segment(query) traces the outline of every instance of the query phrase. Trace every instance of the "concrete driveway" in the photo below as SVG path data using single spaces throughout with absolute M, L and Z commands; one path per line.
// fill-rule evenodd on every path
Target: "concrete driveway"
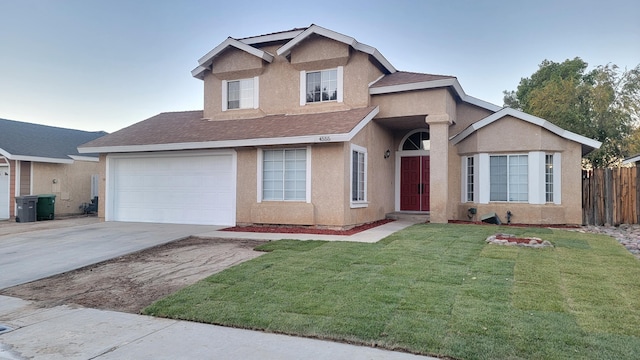
M 0 232 L 0 289 L 32 281 L 89 265 L 140 250 L 197 234 L 215 231 L 223 227 L 217 226 L 139 223 L 106 222 L 77 225 L 71 220 L 68 226 L 59 225 L 68 220 L 57 220 L 49 224 L 46 222 L 30 223 L 41 226 L 46 225 L 46 229 L 29 231 L 28 224 L 2 226 L 5 231 L 7 227 L 14 226 L 11 231 Z

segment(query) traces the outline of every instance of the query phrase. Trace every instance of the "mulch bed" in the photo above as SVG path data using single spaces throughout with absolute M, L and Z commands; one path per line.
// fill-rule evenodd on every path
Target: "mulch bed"
M 477 221 L 453 220 L 448 220 L 448 223 L 453 224 L 470 224 L 475 225 L 498 226 L 521 227 L 551 228 L 564 229 L 572 229 L 581 228 L 581 225 L 561 224 L 532 224 L 510 223 L 512 224 L 503 223 L 499 225 L 494 224 L 485 222 Z
M 262 225 L 244 226 L 238 226 L 223 229 L 219 231 L 244 232 L 278 233 L 299 234 L 330 235 L 341 235 L 348 236 L 388 223 L 395 220 L 385 219 L 365 224 L 346 230 L 339 230 L 323 229 L 311 227 L 295 226 Z

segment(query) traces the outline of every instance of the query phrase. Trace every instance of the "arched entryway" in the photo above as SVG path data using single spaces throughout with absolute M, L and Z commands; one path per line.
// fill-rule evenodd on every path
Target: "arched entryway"
M 425 212 L 430 210 L 430 186 L 429 182 L 430 176 L 430 159 L 429 155 L 430 147 L 430 139 L 428 129 L 418 129 L 412 131 L 405 135 L 400 144 L 397 154 L 397 184 L 398 182 L 396 207 L 398 211 L 412 211 Z

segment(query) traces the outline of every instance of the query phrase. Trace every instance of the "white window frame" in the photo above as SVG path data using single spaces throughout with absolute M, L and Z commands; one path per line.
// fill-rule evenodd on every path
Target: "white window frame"
M 361 208 L 368 207 L 368 178 L 368 156 L 366 148 L 351 143 L 349 156 L 350 158 L 350 189 L 349 193 L 350 205 L 351 208 Z M 354 174 L 354 153 L 363 154 L 363 169 L 358 168 L 358 174 Z M 358 184 L 362 182 L 363 189 L 354 189 L 354 175 L 360 176 L 360 170 L 362 170 L 362 179 L 357 179 Z M 354 191 L 363 191 L 363 199 L 354 200 Z
M 285 148 L 270 148 L 258 149 L 257 154 L 257 203 L 268 202 L 302 202 L 311 203 L 311 146 L 305 146 L 307 147 Z M 271 150 L 300 150 L 302 149 L 306 150 L 306 195 L 304 200 L 267 200 L 263 199 L 263 176 L 264 152 Z
M 325 69 L 314 71 L 300 71 L 300 106 L 304 106 L 308 104 L 319 104 L 331 102 L 343 103 L 343 93 L 344 83 L 343 79 L 344 75 L 344 66 L 339 66 L 336 68 Z M 307 93 L 306 88 L 306 83 L 307 73 L 329 71 L 331 70 L 336 70 L 337 80 L 337 89 L 336 100 L 321 100 L 317 102 L 307 102 L 306 97 Z
M 259 109 L 259 78 L 257 75 L 256 77 L 243 79 L 231 80 L 222 80 L 222 111 L 236 110 L 251 109 Z M 239 108 L 228 109 L 228 100 L 229 96 L 228 91 L 228 84 L 232 82 L 246 82 L 248 81 L 252 81 L 253 88 L 252 99 L 251 104 L 244 107 L 240 106 Z
M 541 151 L 533 151 L 526 153 L 519 153 L 497 154 L 481 153 L 476 155 L 478 160 L 476 163 L 477 195 L 477 202 L 481 204 L 487 204 L 495 202 L 506 202 L 504 201 L 490 201 L 490 157 L 495 156 L 518 155 L 528 155 L 528 200 L 526 203 L 543 205 L 546 204 L 561 204 L 562 175 L 561 162 L 561 153 L 557 152 L 553 153 Z M 553 155 L 553 202 L 546 202 L 545 179 L 545 159 L 546 155 Z M 466 162 L 463 157 L 461 168 L 463 176 L 462 181 L 463 185 L 461 199 L 463 203 L 466 197 L 465 188 L 466 182 L 464 177 L 466 176 L 465 166 Z M 524 201 L 505 201 L 513 203 L 525 203 Z
M 531 183 L 530 176 L 532 172 L 530 168 L 529 159 L 529 154 L 517 153 L 513 153 L 511 154 L 493 154 L 489 156 L 489 165 L 488 169 L 489 173 L 489 192 L 492 190 L 490 189 L 491 183 L 491 158 L 506 157 L 507 160 L 506 165 L 506 174 L 507 178 L 506 189 L 506 200 L 491 200 L 491 193 L 489 193 L 489 201 L 492 202 L 524 203 L 529 203 L 531 199 L 531 194 L 530 185 Z M 512 196 L 511 195 L 512 193 L 511 188 L 515 185 L 523 185 L 521 184 L 516 184 L 512 183 L 510 178 L 511 176 L 511 158 L 521 157 L 526 155 L 527 159 L 527 182 L 526 184 L 527 190 L 526 194 L 528 199 L 524 200 L 511 200 Z
M 545 202 L 550 203 L 554 203 L 554 188 L 553 183 L 554 185 L 553 161 L 553 154 L 545 154 Z
M 472 156 L 463 156 L 461 164 L 462 174 L 461 185 L 462 183 L 461 192 L 461 203 L 475 203 L 479 202 L 479 176 L 480 171 L 479 162 L 479 157 L 477 154 Z M 469 160 L 473 161 L 472 168 L 473 171 L 470 178 L 469 169 Z M 472 189 L 469 188 L 469 180 L 471 180 Z M 471 201 L 469 197 L 470 193 L 472 197 Z

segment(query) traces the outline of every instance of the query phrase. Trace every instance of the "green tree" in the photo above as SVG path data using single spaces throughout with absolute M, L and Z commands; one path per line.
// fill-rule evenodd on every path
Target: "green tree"
M 638 127 L 640 122 L 640 65 L 630 70 L 621 70 L 615 65 L 604 65 L 587 72 L 588 63 L 577 57 L 560 63 L 545 60 L 539 65 L 539 69 L 528 78 L 522 78 L 516 91 L 504 91 L 504 104 L 545 119 L 565 129 L 602 142 L 602 147 L 588 155 L 587 160 L 595 167 L 608 167 L 620 162 L 621 158 L 640 151 L 640 131 Z

